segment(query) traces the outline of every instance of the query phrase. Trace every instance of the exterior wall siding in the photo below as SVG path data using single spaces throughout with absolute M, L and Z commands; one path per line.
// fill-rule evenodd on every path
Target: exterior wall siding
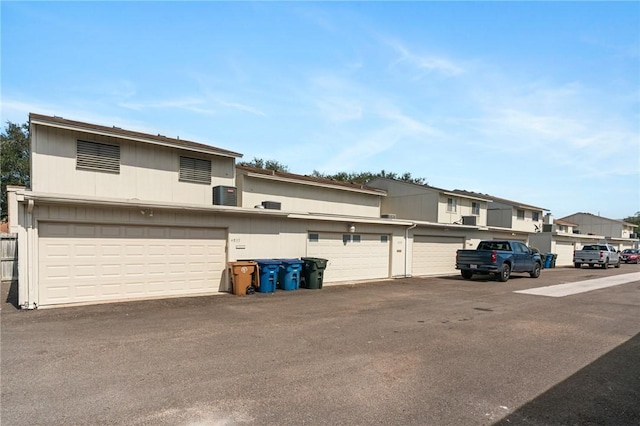
M 629 238 L 631 233 L 629 228 L 625 227 L 622 223 L 613 221 L 609 219 L 587 214 L 575 214 L 562 219 L 578 224 L 578 228 L 582 234 L 591 234 L 605 237 L 620 238 Z
M 230 158 L 194 153 L 142 143 L 48 127 L 33 125 L 32 130 L 32 191 L 37 192 L 95 197 L 134 199 L 153 201 L 212 205 L 212 187 L 219 185 L 233 185 L 235 179 L 234 160 Z M 111 173 L 76 169 L 76 143 L 77 139 L 95 142 L 120 145 L 120 173 Z M 208 159 L 212 161 L 212 178 L 210 185 L 184 182 L 179 182 L 179 155 Z
M 488 203 L 450 195 L 440 194 L 438 201 L 438 223 L 453 223 L 455 222 L 462 223 L 462 216 L 476 216 L 476 226 L 487 226 L 487 204 Z M 455 213 L 448 211 L 448 205 L 447 200 L 451 198 L 455 199 L 457 204 Z M 480 213 L 479 215 L 473 215 L 472 204 L 474 202 L 479 203 Z
M 281 210 L 289 212 L 336 214 L 341 215 L 369 217 L 376 218 L 380 217 L 380 195 L 365 194 L 347 190 L 341 190 L 301 184 L 292 183 L 266 179 L 250 177 L 238 173 L 238 191 L 241 195 L 239 203 L 241 207 L 250 208 L 260 205 L 264 201 L 272 201 L 281 203 Z

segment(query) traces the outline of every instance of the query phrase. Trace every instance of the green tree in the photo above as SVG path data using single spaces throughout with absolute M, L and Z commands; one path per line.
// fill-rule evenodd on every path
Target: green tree
M 640 227 L 640 211 L 637 211 L 634 216 L 630 216 L 626 218 L 623 219 L 623 221 L 629 223 L 634 224 Z M 637 230 L 633 232 L 640 232 L 640 230 Z
M 338 181 L 350 182 L 364 184 L 372 179 L 376 177 L 381 177 L 403 181 L 409 182 L 422 185 L 426 184 L 426 178 L 415 178 L 408 171 L 400 175 L 394 172 L 388 172 L 382 169 L 379 173 L 365 172 L 352 173 L 340 172 L 333 174 L 324 174 L 314 169 L 312 176 L 320 178 L 330 179 Z
M 288 172 L 289 170 L 287 166 L 283 164 L 276 160 L 264 160 L 261 158 L 254 157 L 250 162 L 239 162 L 238 165 L 248 166 L 263 169 L 284 172 Z
M 0 138 L 0 177 L 1 181 L 0 196 L 0 219 L 3 221 L 7 220 L 7 195 L 6 191 L 7 185 L 15 185 L 30 186 L 30 156 L 29 133 L 29 127 L 28 123 L 20 125 L 7 121 L 6 126 L 2 131 Z

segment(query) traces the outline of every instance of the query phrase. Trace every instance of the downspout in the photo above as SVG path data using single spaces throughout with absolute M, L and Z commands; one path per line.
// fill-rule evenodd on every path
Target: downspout
M 408 261 L 408 242 L 409 230 L 413 229 L 417 227 L 417 223 L 413 223 L 412 225 L 405 229 L 405 244 L 404 257 L 405 255 L 404 264 L 404 277 L 407 278 L 408 276 L 407 271 L 408 265 L 407 267 Z
M 35 243 L 34 238 L 34 222 L 33 213 L 35 201 L 31 199 L 27 201 L 26 228 L 26 259 L 26 290 L 27 296 L 24 307 L 28 309 L 35 309 L 36 307 L 35 299 L 34 266 L 34 249 Z

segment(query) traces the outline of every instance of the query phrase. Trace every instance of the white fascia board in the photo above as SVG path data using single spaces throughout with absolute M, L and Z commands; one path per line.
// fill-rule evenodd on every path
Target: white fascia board
M 300 214 L 296 213 L 294 214 L 290 214 L 286 217 L 293 219 L 314 220 L 336 222 L 347 222 L 363 224 L 378 224 L 387 225 L 408 226 L 412 226 L 415 222 L 390 219 L 359 217 L 336 215 L 310 214 Z
M 441 191 L 440 193 L 444 195 L 453 196 L 457 197 L 458 198 L 463 198 L 467 199 L 480 201 L 487 202 L 487 203 L 492 201 L 492 200 L 484 198 L 477 197 L 466 195 L 461 194 L 453 192 L 445 191 Z
M 538 233 L 538 232 L 517 230 L 509 228 L 499 227 L 487 227 L 486 230 L 491 231 L 495 231 L 512 233 L 514 235 L 520 234 L 525 235 L 533 235 Z
M 475 225 L 467 225 L 447 223 L 443 223 L 423 221 L 414 221 L 413 223 L 420 227 L 420 226 L 429 227 L 448 229 L 459 229 L 480 230 L 484 230 L 485 228 Z
M 268 175 L 257 173 L 251 172 L 247 172 L 246 176 L 250 177 L 284 182 L 303 185 L 333 189 L 341 190 L 351 192 L 355 192 L 379 196 L 383 197 L 387 195 L 386 192 L 379 192 L 370 190 L 334 185 L 327 183 L 315 182 L 282 177 L 273 175 Z
M 234 214 L 248 214 L 286 217 L 289 213 L 277 210 L 249 208 L 217 205 L 205 206 L 198 204 L 186 204 L 163 202 L 163 203 L 139 200 L 140 199 L 123 199 L 88 197 L 84 197 L 80 198 L 61 194 L 46 194 L 27 191 L 23 193 L 24 199 L 49 204 L 84 205 L 140 208 L 148 208 L 162 210 L 174 210 L 223 213 Z
M 215 150 L 200 149 L 195 147 L 189 147 L 184 145 L 158 141 L 157 140 L 123 134 L 118 132 L 119 128 L 114 128 L 113 132 L 77 126 L 61 123 L 55 123 L 33 118 L 30 123 L 51 127 L 74 131 L 106 136 L 127 140 L 161 146 L 173 148 L 185 151 L 202 153 L 217 156 L 231 158 L 238 158 L 243 156 L 241 154 L 235 155 L 219 152 Z

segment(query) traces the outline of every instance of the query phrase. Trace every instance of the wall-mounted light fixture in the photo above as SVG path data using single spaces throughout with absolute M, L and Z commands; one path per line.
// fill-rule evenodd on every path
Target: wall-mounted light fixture
M 355 233 L 356 229 L 355 224 L 351 223 L 351 225 L 350 223 L 348 229 L 350 233 Z
M 149 208 L 148 209 L 144 209 L 140 210 L 141 215 L 151 217 L 153 217 L 153 210 Z

